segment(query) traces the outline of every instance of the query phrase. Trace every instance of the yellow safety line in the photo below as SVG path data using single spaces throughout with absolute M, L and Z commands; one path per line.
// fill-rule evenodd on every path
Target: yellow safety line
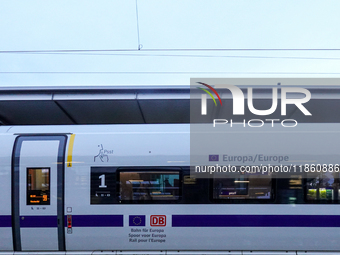
M 67 163 L 67 167 L 72 167 L 72 158 L 73 148 L 75 136 L 75 134 L 72 134 L 70 137 L 69 145 L 68 148 Z

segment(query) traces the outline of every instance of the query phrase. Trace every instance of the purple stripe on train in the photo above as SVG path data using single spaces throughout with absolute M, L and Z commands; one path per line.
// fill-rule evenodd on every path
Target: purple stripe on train
M 57 227 L 58 225 L 58 223 L 57 216 L 20 216 L 20 227 L 27 228 L 46 228 Z
M 123 227 L 123 215 L 72 215 L 72 227 Z M 58 228 L 58 221 L 57 216 L 20 216 L 20 227 L 27 228 L 49 228 L 53 227 Z M 7 221 L 6 226 L 9 224 L 9 227 L 11 227 L 11 220 Z M 65 216 L 65 227 L 67 227 L 67 216 Z M 2 226 L 1 222 L 0 226 Z
M 340 227 L 340 215 L 172 215 L 172 227 Z M 124 227 L 123 215 L 72 215 L 72 227 Z M 20 216 L 20 226 L 24 228 L 54 227 L 58 227 L 58 221 L 56 216 Z M 0 227 L 11 227 L 11 216 L 0 216 Z M 67 225 L 67 220 L 65 215 L 65 228 Z
M 123 227 L 123 215 L 72 215 L 72 227 Z M 65 227 L 67 227 L 67 216 L 65 216 Z
M 336 215 L 172 215 L 172 227 L 340 227 L 340 216 Z
M 11 216 L 0 216 L 0 227 L 12 227 Z

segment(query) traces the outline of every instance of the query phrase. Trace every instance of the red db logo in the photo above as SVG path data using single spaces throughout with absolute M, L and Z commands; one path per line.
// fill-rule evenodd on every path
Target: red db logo
M 151 215 L 150 218 L 150 225 L 153 226 L 158 226 L 158 227 L 162 226 L 162 227 L 166 226 L 166 216 L 164 215 Z

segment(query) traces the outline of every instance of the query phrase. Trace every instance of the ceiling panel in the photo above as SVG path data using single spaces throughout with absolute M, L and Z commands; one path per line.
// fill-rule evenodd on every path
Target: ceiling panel
M 147 124 L 165 123 L 190 123 L 190 103 L 189 99 L 163 99 L 147 100 L 139 100 L 139 104 L 140 104 L 143 115 Z
M 131 124 L 144 123 L 143 117 L 139 108 L 137 100 L 69 100 L 62 100 L 57 102 L 70 116 L 74 120 L 76 124 Z
M 42 100 L 37 101 L 27 100 L 22 100 L 18 101 L 0 101 L 0 116 L 2 116 L 7 124 L 14 125 L 57 125 L 64 124 L 62 125 L 74 124 L 71 120 L 58 106 L 55 102 L 50 100 L 46 101 Z
M 231 94 L 222 93 L 223 106 L 219 105 L 215 106 L 212 99 L 208 98 L 207 103 L 208 115 L 202 116 L 200 112 L 201 104 L 201 91 L 195 90 L 194 99 L 190 99 L 190 92 L 188 88 L 169 87 L 165 88 L 130 88 L 122 87 L 102 88 L 94 87 L 92 88 L 44 88 L 39 91 L 35 88 L 0 89 L 0 124 L 13 125 L 32 125 L 85 124 L 142 124 L 171 123 L 190 123 L 190 117 L 199 123 L 211 123 L 214 118 L 232 119 L 236 122 L 252 119 L 295 119 L 300 123 L 340 123 L 340 99 L 340 88 L 307 88 L 311 91 L 312 99 L 303 105 L 312 113 L 312 116 L 306 116 L 294 105 L 287 105 L 287 116 L 281 116 L 281 103 L 279 99 L 276 111 L 268 116 L 258 116 L 248 111 L 246 99 L 244 103 L 245 115 L 233 115 L 233 106 Z M 267 89 L 257 89 L 257 95 L 253 101 L 254 107 L 259 110 L 265 110 L 271 107 L 272 101 Z M 190 106 L 193 111 L 190 116 Z
M 296 110 L 290 117 L 299 121 L 299 122 L 320 123 L 340 123 L 340 100 L 334 99 L 315 99 L 306 103 L 305 106 L 312 115 L 313 116 L 305 116 L 300 110 Z

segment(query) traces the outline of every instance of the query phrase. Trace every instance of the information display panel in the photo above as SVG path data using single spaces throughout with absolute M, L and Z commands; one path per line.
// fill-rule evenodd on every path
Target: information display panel
M 27 168 L 27 205 L 50 205 L 50 168 Z

